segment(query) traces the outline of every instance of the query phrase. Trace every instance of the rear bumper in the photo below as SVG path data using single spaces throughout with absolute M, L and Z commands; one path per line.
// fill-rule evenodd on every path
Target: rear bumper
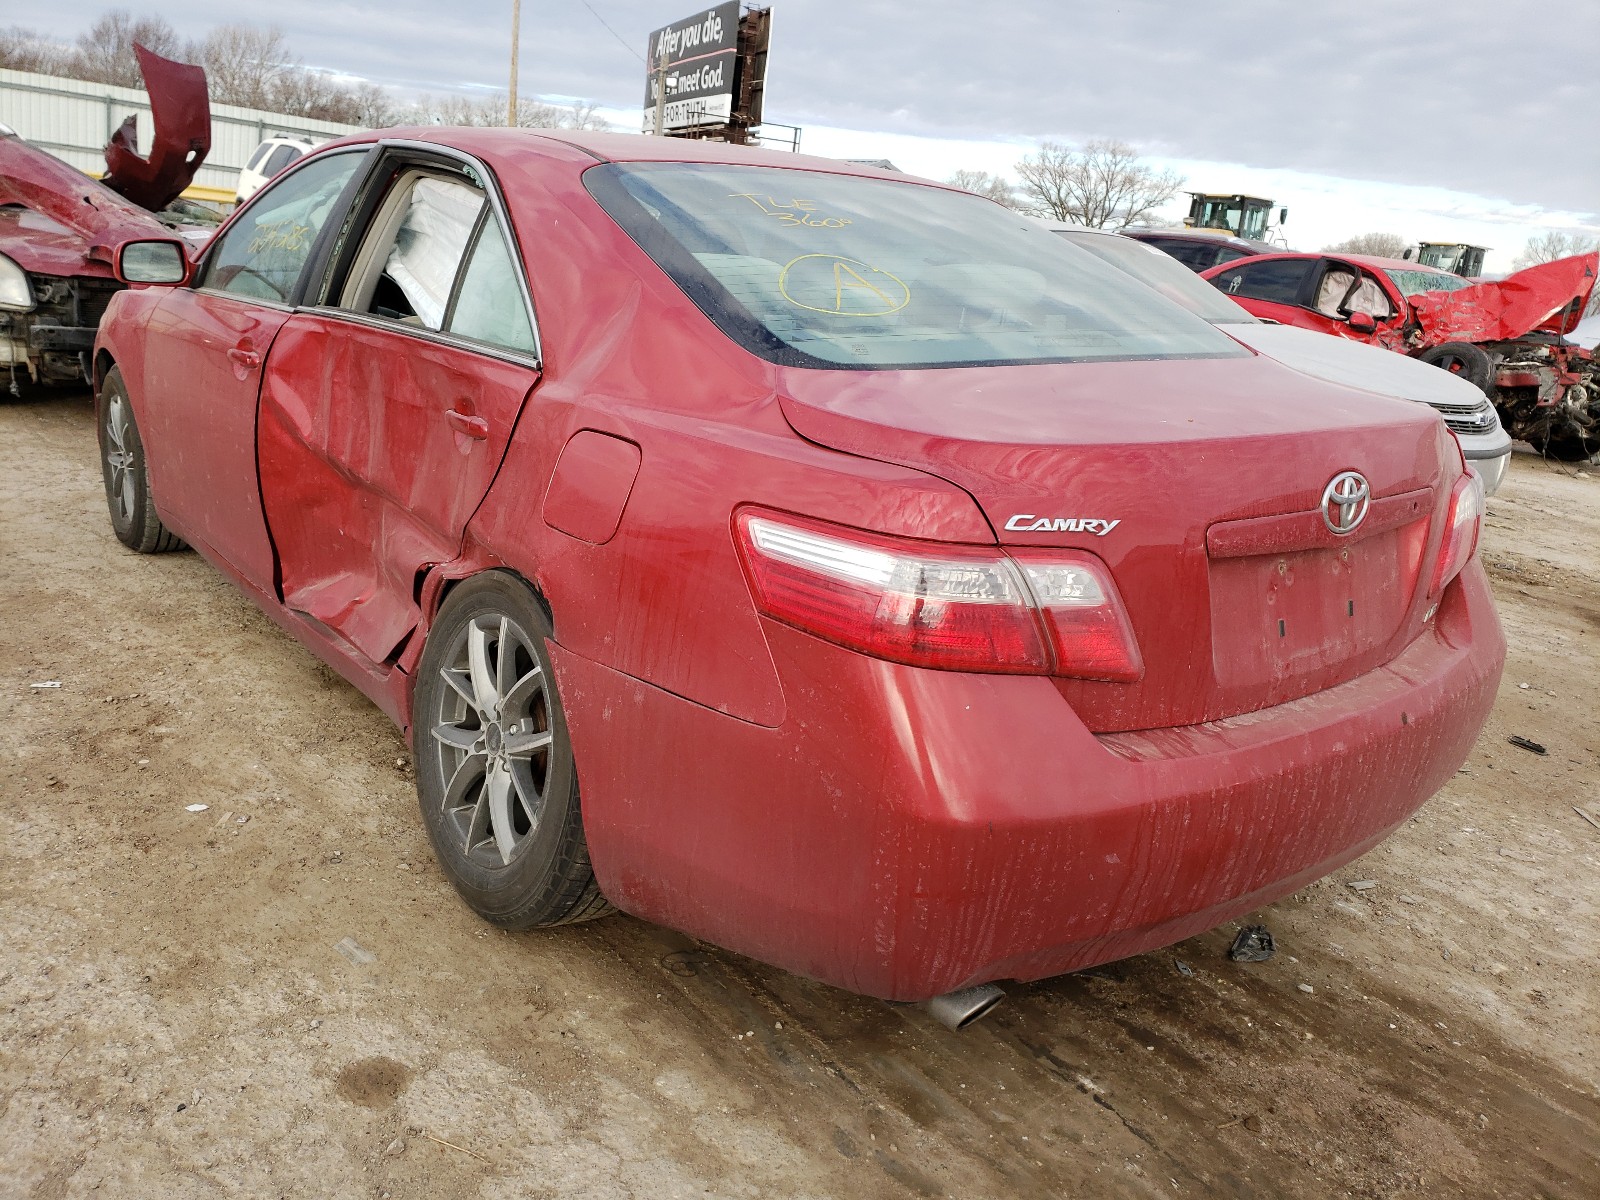
M 1211 725 L 1100 737 L 1087 731 L 1048 679 L 938 673 L 869 660 L 778 626 L 768 628 L 789 711 L 778 729 L 742 723 L 554 647 L 559 682 L 577 755 L 590 850 L 602 889 L 624 910 L 851 991 L 911 1001 L 990 979 L 1046 977 L 1170 944 L 1293 891 L 1365 851 L 1411 815 L 1463 762 L 1489 711 L 1504 660 L 1504 641 L 1477 561 L 1448 592 L 1430 630 L 1386 667 L 1309 698 Z

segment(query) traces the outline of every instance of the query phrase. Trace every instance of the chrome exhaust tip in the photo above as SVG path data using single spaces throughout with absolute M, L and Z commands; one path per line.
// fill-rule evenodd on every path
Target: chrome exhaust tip
M 991 984 L 983 984 L 947 993 L 923 1002 L 922 1006 L 937 1020 L 951 1030 L 960 1031 L 985 1016 L 1004 999 L 1004 993 L 997 987 Z

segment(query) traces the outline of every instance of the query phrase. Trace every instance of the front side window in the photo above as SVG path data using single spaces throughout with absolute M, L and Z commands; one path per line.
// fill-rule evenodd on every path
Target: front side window
M 223 233 L 207 258 L 200 287 L 278 303 L 289 302 L 316 241 L 339 197 L 365 156 L 365 151 L 335 153 L 308 162 L 299 170 L 261 192 Z
M 1296 304 L 1307 276 L 1316 259 L 1285 259 L 1269 260 L 1253 259 L 1233 267 L 1213 278 L 1212 282 L 1227 295 L 1246 297 L 1288 305 Z
M 1028 220 L 975 196 L 922 185 L 781 168 L 685 163 L 592 166 L 583 177 L 592 195 L 719 328 L 747 349 L 781 365 L 821 368 L 880 369 L 1103 360 L 1234 356 L 1245 352 L 1188 311 Z

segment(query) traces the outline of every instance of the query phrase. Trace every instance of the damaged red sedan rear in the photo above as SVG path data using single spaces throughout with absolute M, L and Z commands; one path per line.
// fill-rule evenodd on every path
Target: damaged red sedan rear
M 1254 353 L 1145 285 L 1011 212 L 961 192 L 830 161 L 660 138 L 430 128 L 348 140 L 313 152 L 245 205 L 190 274 L 170 243 L 123 247 L 123 272 L 159 284 L 115 299 L 96 352 L 101 438 L 113 529 L 135 550 L 194 546 L 393 717 L 414 745 L 421 812 L 442 867 L 474 909 L 503 927 L 562 924 L 619 908 L 798 972 L 877 997 L 915 1001 L 1001 978 L 1037 979 L 1172 943 L 1291 892 L 1373 847 L 1455 772 L 1488 715 L 1505 649 L 1476 549 L 1483 498 L 1454 440 L 1432 409 L 1313 379 Z
M 1534 266 L 1498 281 L 1476 282 L 1414 262 L 1363 255 L 1269 254 L 1205 270 L 1200 274 L 1256 316 L 1367 342 L 1414 356 L 1463 376 L 1490 396 L 1507 431 L 1555 458 L 1577 460 L 1600 452 L 1600 358 L 1565 338 L 1585 315 L 1594 293 L 1600 255 L 1590 253 Z

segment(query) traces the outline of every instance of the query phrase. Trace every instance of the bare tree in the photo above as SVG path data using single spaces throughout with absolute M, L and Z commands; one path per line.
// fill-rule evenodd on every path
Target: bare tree
M 459 96 L 424 96 L 417 106 L 415 116 L 418 123 L 488 127 L 504 126 L 509 102 L 504 92 L 477 99 Z M 576 103 L 568 108 L 519 97 L 517 108 L 517 127 L 533 128 L 607 130 L 611 126 L 595 114 L 596 104 Z
M 574 101 L 562 127 L 576 131 L 586 130 L 604 132 L 613 130 L 611 123 L 598 115 L 599 104 L 592 102 Z
M 160 16 L 133 16 L 127 9 L 114 9 L 103 14 L 87 32 L 78 37 L 69 70 L 77 78 L 118 86 L 139 87 L 142 81 L 133 49 L 135 42 L 164 57 L 173 58 L 181 55 L 184 48 L 172 26 Z
M 277 78 L 265 104 L 257 106 L 294 116 L 353 123 L 354 109 L 348 89 L 327 74 L 298 66 L 282 72 Z
M 1037 152 L 1018 163 L 1016 170 L 1021 179 L 1020 206 L 1026 212 L 1095 227 L 1125 228 L 1172 198 L 1184 183 L 1183 177 L 1170 170 L 1158 170 L 1142 161 L 1131 146 L 1114 140 L 1093 140 L 1078 150 L 1052 141 L 1042 142 Z
M 272 108 L 284 93 L 294 97 L 296 83 L 288 77 L 300 72 L 300 64 L 291 54 L 280 29 L 273 27 L 257 27 L 240 23 L 217 26 L 200 42 L 190 47 L 191 57 L 206 69 L 211 98 L 217 102 L 256 108 Z M 292 115 L 306 115 L 297 108 Z
M 1379 232 L 1370 232 L 1352 236 L 1338 243 L 1324 247 L 1324 252 L 1368 255 L 1400 260 L 1412 243 L 1398 234 Z
M 1016 207 L 1016 200 L 1012 184 L 1000 176 L 982 170 L 958 169 L 946 182 L 953 186 L 992 200 L 1008 207 Z
M 72 58 L 72 52 L 66 45 L 52 41 L 33 30 L 17 26 L 0 29 L 0 68 L 44 74 L 58 75 L 63 74 Z
M 1575 233 L 1564 233 L 1552 231 L 1528 240 L 1523 251 L 1516 258 L 1513 265 L 1516 271 L 1542 263 L 1591 252 L 1600 249 L 1600 237 Z
M 369 81 L 363 81 L 346 91 L 346 98 L 348 115 L 332 119 L 339 120 L 371 129 L 390 127 L 401 123 L 401 115 L 388 94 L 383 88 Z
M 306 67 L 292 52 L 280 28 L 239 23 L 216 26 L 202 40 L 183 45 L 170 25 L 159 16 L 134 16 L 124 9 L 108 11 L 70 48 L 18 26 L 0 30 L 0 66 L 133 87 L 141 84 L 133 49 L 135 41 L 166 57 L 186 59 L 205 67 L 212 101 L 376 129 L 406 122 L 503 126 L 508 105 L 503 95 L 478 101 L 460 97 L 426 97 L 410 108 L 397 107 L 383 88 L 370 82 L 346 83 L 337 76 Z M 610 128 L 593 102 L 575 101 L 568 107 L 526 98 L 518 102 L 517 123 L 521 127 L 605 130 Z

